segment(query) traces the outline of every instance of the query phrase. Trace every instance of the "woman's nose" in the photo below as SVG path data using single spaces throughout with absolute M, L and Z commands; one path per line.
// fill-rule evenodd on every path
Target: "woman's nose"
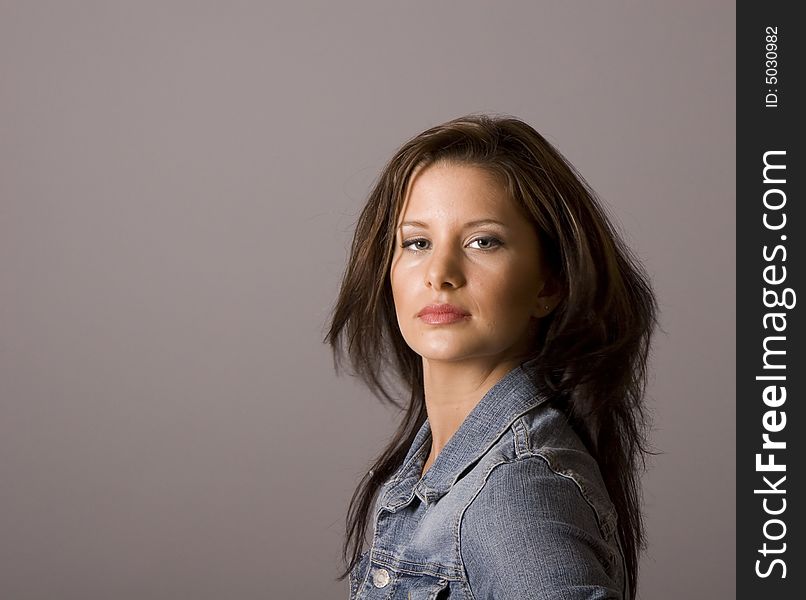
M 461 252 L 449 247 L 444 246 L 440 249 L 436 248 L 430 254 L 426 269 L 426 286 L 436 289 L 440 289 L 447 284 L 453 287 L 459 287 L 464 284 L 464 276 L 462 270 Z

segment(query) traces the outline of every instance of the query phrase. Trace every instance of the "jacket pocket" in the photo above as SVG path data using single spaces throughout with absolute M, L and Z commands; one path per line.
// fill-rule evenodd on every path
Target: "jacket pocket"
M 448 589 L 449 581 L 425 575 L 401 575 L 398 581 L 398 593 L 394 597 L 403 600 L 442 600 L 448 597 Z
M 448 596 L 449 583 L 445 578 L 424 574 L 412 574 L 371 562 L 368 566 L 369 572 L 366 578 L 366 583 L 362 586 L 360 580 L 358 586 L 358 596 L 363 600 L 445 600 Z
M 443 581 L 436 584 L 421 587 L 414 590 L 409 590 L 407 598 L 409 600 L 441 600 L 448 597 L 447 593 L 448 585 L 448 581 Z

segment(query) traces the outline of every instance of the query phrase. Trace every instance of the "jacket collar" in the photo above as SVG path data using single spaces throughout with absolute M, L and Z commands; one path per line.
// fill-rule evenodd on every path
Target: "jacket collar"
M 431 434 L 429 420 L 425 420 L 415 437 L 401 467 L 389 482 L 381 499 L 381 506 L 390 511 L 394 511 L 410 502 L 415 494 L 426 504 L 432 503 L 447 493 L 461 474 L 489 450 L 518 417 L 546 400 L 529 376 L 529 368 L 535 363 L 535 358 L 512 369 L 492 387 L 472 410 L 439 454 L 425 475 L 421 479 L 421 474 L 428 452 Z

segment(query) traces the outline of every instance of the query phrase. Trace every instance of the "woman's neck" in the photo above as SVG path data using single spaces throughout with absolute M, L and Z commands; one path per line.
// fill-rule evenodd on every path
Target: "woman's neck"
M 423 476 L 439 454 L 473 409 L 490 389 L 517 364 L 511 361 L 492 364 L 488 361 L 438 361 L 423 359 L 424 388 L 426 408 L 431 434 L 431 448 L 423 469 Z

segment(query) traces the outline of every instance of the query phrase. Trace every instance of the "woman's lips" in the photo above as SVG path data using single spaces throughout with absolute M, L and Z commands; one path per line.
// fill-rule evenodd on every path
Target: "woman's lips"
M 417 315 L 421 319 L 426 323 L 434 325 L 450 324 L 460 322 L 470 317 L 470 313 L 459 306 L 454 305 L 450 303 L 432 303 L 422 308 Z
M 469 318 L 469 315 L 456 312 L 425 312 L 418 317 L 428 324 L 438 325 L 443 324 L 450 324 L 463 321 Z

